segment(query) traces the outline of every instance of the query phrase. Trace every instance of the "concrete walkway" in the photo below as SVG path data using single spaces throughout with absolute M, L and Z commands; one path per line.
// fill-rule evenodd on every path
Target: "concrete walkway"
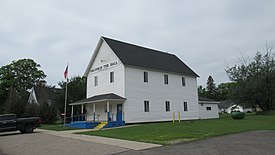
M 53 131 L 47 130 L 39 129 L 36 131 L 45 134 L 53 135 L 61 137 L 69 138 L 73 139 L 82 140 L 90 142 L 105 144 L 134 150 L 140 150 L 157 147 L 163 146 L 161 145 L 148 143 L 140 142 L 125 140 L 110 138 L 96 136 L 92 136 L 80 134 L 76 134 L 74 133 L 81 132 L 91 131 L 94 129 L 86 129 L 76 130 L 58 131 Z

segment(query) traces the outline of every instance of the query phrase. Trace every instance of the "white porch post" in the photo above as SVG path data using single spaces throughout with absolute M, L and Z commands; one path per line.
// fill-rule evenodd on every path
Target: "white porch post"
M 72 104 L 71 114 L 71 118 L 73 121 L 73 106 Z
M 96 117 L 95 114 L 95 112 L 96 108 L 95 110 L 96 107 L 94 102 L 93 107 L 93 112 L 94 122 Z
M 109 101 L 107 101 L 107 111 L 108 113 L 110 109 L 109 108 Z
M 107 120 L 109 123 L 110 114 L 109 109 L 110 111 L 109 107 L 110 109 L 109 105 L 109 101 L 107 101 Z
M 85 116 L 83 115 L 84 109 L 83 103 L 81 106 L 81 121 L 85 121 Z

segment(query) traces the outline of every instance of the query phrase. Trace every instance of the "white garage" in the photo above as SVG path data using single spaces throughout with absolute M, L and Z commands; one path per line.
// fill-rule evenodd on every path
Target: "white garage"
M 219 102 L 217 101 L 212 100 L 204 97 L 199 97 L 199 113 L 200 119 L 208 119 L 219 118 L 219 110 L 218 106 Z

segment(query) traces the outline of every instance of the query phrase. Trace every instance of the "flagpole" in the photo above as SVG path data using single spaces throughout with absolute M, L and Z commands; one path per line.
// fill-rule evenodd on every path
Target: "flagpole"
M 65 128 L 66 120 L 66 113 L 67 99 L 67 91 L 68 77 L 68 65 L 69 65 L 67 62 L 67 66 L 65 70 L 64 75 L 66 81 L 64 82 L 66 83 L 65 88 L 65 96 L 64 111 L 64 123 L 63 127 Z
M 65 93 L 65 99 L 64 112 L 64 126 L 65 128 L 66 120 L 66 112 L 67 98 L 67 86 L 68 80 L 66 79 Z

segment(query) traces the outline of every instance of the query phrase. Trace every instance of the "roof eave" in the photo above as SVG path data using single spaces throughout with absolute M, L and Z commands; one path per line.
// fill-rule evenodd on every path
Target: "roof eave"
M 99 102 L 110 101 L 124 101 L 127 99 L 104 99 L 100 100 L 92 101 L 87 101 L 75 103 L 68 104 L 71 105 L 81 105 L 93 103 Z
M 215 101 L 198 101 L 199 103 L 212 104 L 219 104 L 221 102 Z

